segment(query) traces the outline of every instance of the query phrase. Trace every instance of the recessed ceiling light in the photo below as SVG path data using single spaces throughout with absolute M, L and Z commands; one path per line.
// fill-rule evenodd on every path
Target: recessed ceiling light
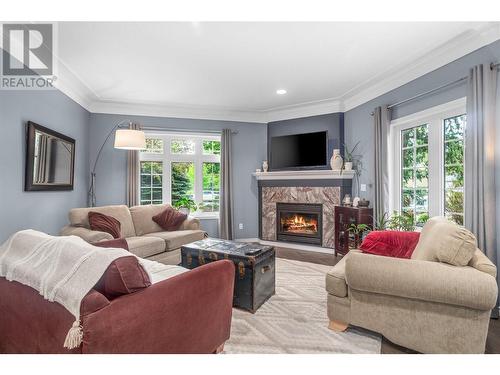
M 283 89 L 278 89 L 276 92 L 276 94 L 281 95 L 283 95 L 287 93 L 287 90 Z

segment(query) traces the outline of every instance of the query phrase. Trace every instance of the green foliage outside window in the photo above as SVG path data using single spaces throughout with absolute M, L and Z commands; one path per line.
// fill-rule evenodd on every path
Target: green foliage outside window
M 463 217 L 464 207 L 464 135 L 466 120 L 466 115 L 462 115 L 449 118 L 444 120 L 444 177 L 445 185 L 444 196 L 445 216 L 461 225 L 464 223 Z
M 163 167 L 163 163 L 161 162 L 144 161 L 140 163 L 141 170 L 140 177 L 140 205 L 155 204 L 161 204 L 163 198 L 162 189 Z
M 406 215 L 399 217 L 394 215 L 393 226 L 400 226 L 394 224 L 394 220 L 399 219 L 400 224 L 407 216 L 412 218 L 412 223 L 419 225 L 423 225 L 428 214 L 428 205 L 429 171 L 428 166 L 429 162 L 428 157 L 428 125 L 424 124 L 419 126 L 401 131 L 402 157 L 401 184 L 401 200 L 402 214 Z
M 194 163 L 190 162 L 171 162 L 171 201 L 174 206 L 179 199 L 186 198 L 193 199 L 194 195 Z
M 204 140 L 203 143 L 203 154 L 210 155 L 220 155 L 221 149 L 220 141 L 210 140 Z
M 220 163 L 216 162 L 203 162 L 203 198 L 201 207 L 200 207 L 202 211 L 207 212 L 216 212 L 219 210 L 220 190 Z
M 194 154 L 195 152 L 195 143 L 193 140 L 187 139 L 173 139 L 170 146 L 172 155 L 173 154 Z

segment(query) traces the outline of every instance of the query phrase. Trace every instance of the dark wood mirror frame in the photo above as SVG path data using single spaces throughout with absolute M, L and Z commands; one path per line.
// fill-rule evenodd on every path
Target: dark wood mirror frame
M 25 171 L 25 191 L 62 191 L 73 190 L 74 180 L 75 141 L 74 139 L 52 130 L 30 121 L 28 121 L 26 125 L 26 148 Z M 50 183 L 42 184 L 34 182 L 35 152 L 35 134 L 37 130 L 55 138 L 60 139 L 71 144 L 72 147 L 71 152 L 71 158 L 70 165 L 71 169 L 70 174 L 70 183 Z

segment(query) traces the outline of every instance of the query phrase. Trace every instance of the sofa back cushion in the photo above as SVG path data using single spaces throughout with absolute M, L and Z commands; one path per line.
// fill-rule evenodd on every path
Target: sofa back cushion
M 90 228 L 88 217 L 89 212 L 99 212 L 117 219 L 120 223 L 121 227 L 120 232 L 120 236 L 125 238 L 135 236 L 135 231 L 134 226 L 130 212 L 127 206 L 123 205 L 114 205 L 108 206 L 86 208 L 79 208 L 71 209 L 69 213 L 69 221 L 72 226 Z
M 477 246 L 475 237 L 470 231 L 443 217 L 435 217 L 428 220 L 424 226 L 421 233 L 420 238 L 410 259 L 442 262 L 457 266 L 467 266 L 476 251 Z
M 146 234 L 165 231 L 164 229 L 153 220 L 153 216 L 157 215 L 164 211 L 166 208 L 171 207 L 169 204 L 162 204 L 160 205 L 149 205 L 135 206 L 130 208 L 130 211 L 134 226 L 136 231 L 136 235 L 139 236 Z

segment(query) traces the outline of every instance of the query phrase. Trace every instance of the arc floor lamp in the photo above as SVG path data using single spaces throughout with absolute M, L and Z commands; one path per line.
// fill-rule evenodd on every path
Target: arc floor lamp
M 106 137 L 99 150 L 91 172 L 90 187 L 88 194 L 88 205 L 91 207 L 95 207 L 96 203 L 96 195 L 95 191 L 96 177 L 96 167 L 103 149 L 105 145 L 113 133 L 115 133 L 114 149 L 131 150 L 140 150 L 146 148 L 145 134 L 143 130 L 139 129 L 132 129 L 132 122 L 126 120 L 120 122 L 113 127 Z

